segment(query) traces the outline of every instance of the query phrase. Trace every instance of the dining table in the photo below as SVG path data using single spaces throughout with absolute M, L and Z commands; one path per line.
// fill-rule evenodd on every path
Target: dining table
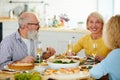
M 14 78 L 14 74 L 16 74 L 12 72 L 8 72 L 6 71 L 7 72 L 2 71 L 0 71 L 0 80 L 15 80 Z M 86 77 L 82 77 L 78 79 L 63 79 L 66 80 L 93 80 L 95 79 L 88 77 L 90 76 L 84 76 Z M 49 78 L 52 76 L 42 76 L 42 79 L 40 80 L 62 80 L 60 79 L 55 79 Z M 65 76 L 64 75 L 64 77 L 65 77 Z
M 13 72 L 3 71 L 1 69 L 0 74 L 0 80 L 14 80 L 14 73 Z
M 88 70 L 84 69 L 86 70 L 80 70 L 80 72 L 74 74 L 66 75 L 67 74 L 60 75 L 56 74 L 52 75 L 43 75 L 43 72 L 48 69 L 49 69 L 48 65 L 43 65 L 45 66 L 41 65 L 39 64 L 41 63 L 35 63 L 34 69 L 30 70 L 31 71 L 36 71 L 41 73 L 41 75 L 39 75 L 43 78 L 40 80 L 94 80 L 94 79 L 90 77 L 89 70 L 87 69 Z M 0 70 L 0 80 L 15 80 L 14 77 L 14 75 L 18 72 L 14 71 L 13 71 L 5 69 L 4 70 Z M 93 62 L 89 61 L 91 60 L 86 60 L 85 62 L 80 64 L 79 67 L 80 68 L 86 68 L 84 67 L 89 68 L 87 67 L 93 66 Z M 75 76 L 76 78 L 77 79 L 74 78 Z

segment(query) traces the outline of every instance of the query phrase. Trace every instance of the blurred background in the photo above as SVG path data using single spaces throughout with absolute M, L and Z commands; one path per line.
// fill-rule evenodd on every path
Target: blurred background
M 119 6 L 120 0 L 0 0 L 0 17 L 5 17 L 10 16 L 10 12 L 13 11 L 14 11 L 14 15 L 11 17 L 16 17 L 18 16 L 20 12 L 24 11 L 28 11 L 35 12 L 38 16 L 41 21 L 41 26 L 50 26 L 54 25 L 50 22 L 56 19 L 58 21 L 58 25 L 57 26 L 75 27 L 83 26 L 81 27 L 84 28 L 85 28 L 86 19 L 88 15 L 89 14 L 93 11 L 97 11 L 101 13 L 106 21 L 108 20 L 110 16 L 120 13 L 120 4 Z M 59 21 L 63 22 L 64 19 L 64 24 L 59 25 Z

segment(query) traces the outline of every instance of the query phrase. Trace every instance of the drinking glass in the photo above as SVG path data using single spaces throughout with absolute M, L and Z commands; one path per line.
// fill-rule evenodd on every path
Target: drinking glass
M 94 65 L 95 63 L 95 58 L 97 51 L 97 44 L 95 43 L 92 44 L 93 52 L 92 50 L 92 55 L 94 59 Z
M 42 48 L 42 44 L 39 40 L 39 42 L 37 42 L 36 47 L 36 53 L 39 63 L 41 62 L 42 55 L 43 51 Z
M 73 45 L 71 40 L 69 40 L 67 47 L 68 50 L 67 51 L 69 54 L 70 56 L 72 53 Z

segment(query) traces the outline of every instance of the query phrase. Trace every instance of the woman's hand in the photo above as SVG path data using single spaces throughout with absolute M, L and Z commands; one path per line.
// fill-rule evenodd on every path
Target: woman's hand
M 105 58 L 104 57 L 96 55 L 95 58 L 95 60 L 100 62 L 101 61 Z

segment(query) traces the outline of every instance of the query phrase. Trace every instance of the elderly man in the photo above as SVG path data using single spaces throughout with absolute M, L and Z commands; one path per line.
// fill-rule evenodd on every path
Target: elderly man
M 33 63 L 35 59 L 36 55 L 35 54 L 35 48 L 34 44 L 37 39 L 38 35 L 37 37 L 38 32 L 40 25 L 39 27 L 39 22 L 36 16 L 32 13 L 27 12 L 23 12 L 19 17 L 18 21 L 19 27 L 19 29 L 14 33 L 5 38 L 1 41 L 0 48 L 0 69 L 3 69 L 5 65 L 9 64 L 7 63 L 16 62 L 24 62 Z M 47 55 L 47 58 L 48 58 L 54 54 L 55 52 L 56 51 L 52 48 L 46 48 L 49 49 L 49 53 L 47 50 L 47 54 L 50 56 L 48 57 Z

